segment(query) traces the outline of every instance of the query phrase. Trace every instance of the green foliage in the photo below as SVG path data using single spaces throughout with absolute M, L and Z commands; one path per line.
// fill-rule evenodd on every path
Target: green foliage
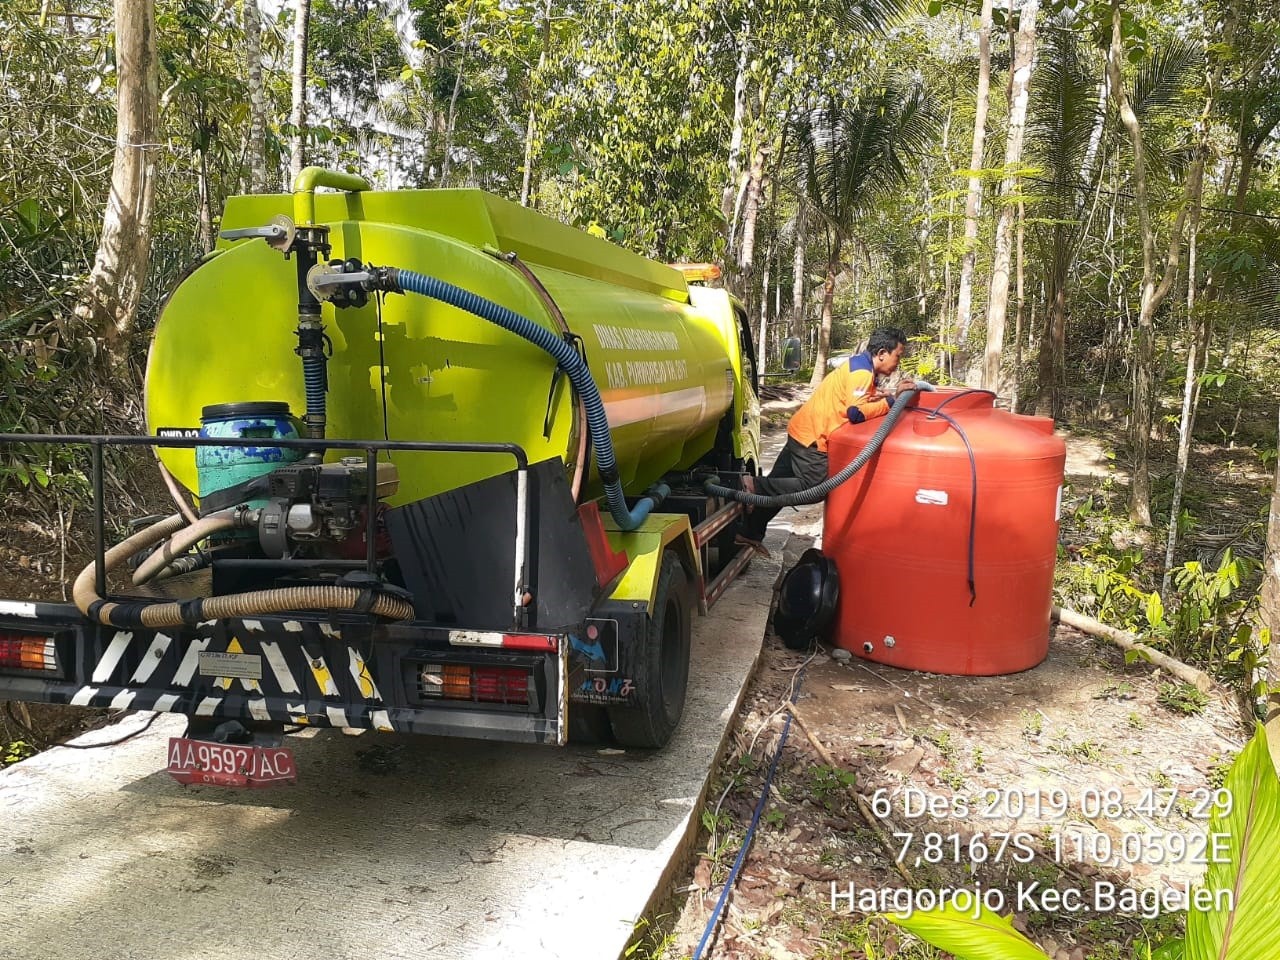
M 1206 890 L 1229 890 L 1235 893 L 1233 910 L 1192 910 L 1188 916 L 1184 958 L 1193 960 L 1271 960 L 1280 941 L 1280 859 L 1273 854 L 1280 846 L 1280 784 L 1269 752 L 1265 730 L 1260 727 L 1234 763 L 1224 786 L 1233 799 L 1230 811 L 1216 808 L 1206 833 L 1230 835 L 1230 856 L 1209 865 L 1201 885 Z
M 1253 588 L 1244 586 L 1258 569 L 1258 563 L 1250 558 L 1235 556 L 1229 548 L 1224 551 L 1217 568 L 1207 568 L 1197 561 L 1186 561 L 1174 574 L 1175 593 L 1179 601 L 1172 611 L 1164 610 L 1155 594 L 1148 595 L 1146 619 L 1155 636 L 1167 642 L 1175 656 L 1220 666 L 1233 673 L 1249 677 L 1257 665 L 1259 652 L 1254 647 L 1250 625 L 1245 622 L 1258 600 Z
M 941 358 L 954 353 L 955 349 L 953 345 L 942 344 L 926 333 L 909 337 L 908 350 L 900 366 L 903 377 L 917 377 L 938 385 L 946 383 L 949 378 L 940 362 Z
M 17 740 L 6 743 L 0 753 L 0 770 L 33 755 L 37 752 L 33 746 L 22 740 Z
M 1026 937 L 1014 929 L 1010 918 L 1002 918 L 983 907 L 976 910 L 962 911 L 951 905 L 932 911 L 917 911 L 906 917 L 890 915 L 888 919 L 929 943 L 953 954 L 960 960 L 1042 960 L 1047 956 Z
M 1173 712 L 1185 715 L 1196 715 L 1202 712 L 1209 702 L 1209 696 L 1189 683 L 1163 683 L 1159 688 L 1156 699 L 1158 703 Z
M 851 772 L 823 765 L 810 769 L 810 793 L 828 812 L 841 808 L 848 799 L 848 789 L 857 785 L 856 775 Z
M 0 10 L 0 27 L 7 49 L 0 66 L 0 196 L 0 317 L 13 307 L 57 300 L 86 267 L 100 221 L 95 193 L 102 189 L 96 174 L 104 152 L 98 136 L 114 133 L 112 105 L 113 52 L 104 35 L 64 31 L 62 23 L 41 22 L 36 4 L 5 4 Z M 109 16 L 111 5 L 99 2 L 80 4 L 77 10 Z
M 662 960 L 669 955 L 669 951 L 676 941 L 675 933 L 667 929 L 671 919 L 670 915 L 662 915 L 652 921 L 647 917 L 641 917 L 636 923 L 632 933 L 632 938 L 623 953 L 624 960 Z
M 1214 566 L 1193 559 L 1174 567 L 1168 605 L 1156 590 L 1158 571 L 1147 561 L 1147 551 L 1137 544 L 1127 545 L 1133 531 L 1128 521 L 1111 513 L 1108 485 L 1086 497 L 1067 512 L 1063 523 L 1075 545 L 1061 556 L 1054 589 L 1061 605 L 1086 612 L 1113 626 L 1142 635 L 1144 641 L 1165 650 L 1177 658 L 1203 665 L 1234 688 L 1259 696 L 1254 675 L 1266 650 L 1263 638 L 1254 631 L 1252 622 L 1258 599 L 1256 585 L 1260 567 L 1257 561 L 1225 549 Z
M 714 834 L 722 830 L 726 830 L 732 826 L 732 820 L 727 813 L 718 813 L 708 808 L 704 808 L 701 813 L 700 818 L 703 828 L 710 833 Z
M 1216 806 L 1206 834 L 1229 837 L 1229 855 L 1213 858 L 1199 887 L 1206 892 L 1230 891 L 1233 896 L 1227 905 L 1213 896 L 1212 902 L 1226 908 L 1192 909 L 1188 913 L 1185 939 L 1173 939 L 1155 948 L 1139 948 L 1138 958 L 1173 960 L 1273 960 L 1280 937 L 1280 861 L 1272 853 L 1280 847 L 1280 782 L 1268 750 L 1266 734 L 1261 727 L 1237 758 L 1225 783 L 1232 802 Z M 960 960 L 1043 960 L 1047 955 L 1013 928 L 1009 918 L 1002 918 L 984 909 L 962 911 L 950 906 L 889 919 L 928 942 L 951 952 Z
M 41 363 L 39 352 L 24 350 L 6 352 L 0 344 L 0 432 L 45 432 L 50 423 L 72 423 L 72 432 L 85 423 L 76 416 L 93 416 L 94 412 L 81 410 L 77 404 L 78 387 L 55 356 L 49 353 Z M 43 498 L 67 496 L 73 500 L 86 500 L 89 493 L 87 452 L 82 448 L 63 446 L 22 447 L 10 445 L 0 449 L 0 494 L 14 498 L 30 496 Z
M 374 123 L 385 88 L 409 66 L 392 21 L 387 17 L 384 5 L 373 0 L 312 0 L 309 25 L 311 114 L 305 132 L 307 163 L 365 173 L 370 166 L 371 154 L 394 153 L 395 135 Z M 292 132 L 283 124 L 278 128 L 282 136 Z
M 1093 541 L 1081 544 L 1067 562 L 1059 563 L 1057 588 L 1060 605 L 1085 612 L 1121 629 L 1140 630 L 1147 610 L 1150 594 L 1141 588 L 1137 580 L 1144 557 L 1142 549 L 1135 547 L 1117 547 L 1106 534 Z M 1108 521 L 1089 525 L 1100 533 L 1121 523 Z M 1091 509 L 1092 499 L 1086 499 L 1077 510 L 1084 511 Z
M 552 126 L 547 140 L 559 174 L 543 185 L 546 205 L 578 226 L 599 223 L 617 243 L 662 259 L 707 259 L 718 253 L 723 222 L 719 209 L 721 158 L 717 146 L 724 132 L 720 105 L 726 95 L 725 76 L 709 68 L 714 61 L 716 6 L 713 0 L 638 0 L 621 6 L 602 0 L 587 0 L 578 14 L 582 33 L 594 40 L 563 66 L 577 76 L 559 78 L 548 112 Z
M 1021 715 L 1022 727 L 1022 735 L 1030 740 L 1039 737 L 1043 731 L 1043 716 L 1038 710 L 1024 710 Z
M 817 108 L 799 117 L 793 138 L 795 162 L 803 178 L 806 193 L 836 238 L 835 252 L 873 202 L 898 187 L 906 179 L 909 166 L 926 151 L 937 131 L 938 120 L 934 106 L 920 85 L 904 83 L 895 77 L 888 77 L 844 96 L 828 95 Z

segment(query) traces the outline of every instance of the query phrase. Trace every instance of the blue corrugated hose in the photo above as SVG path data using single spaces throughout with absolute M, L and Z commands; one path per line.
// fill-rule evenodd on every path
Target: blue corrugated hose
M 317 416 L 322 422 L 326 416 L 326 402 L 327 378 L 325 358 L 321 356 L 308 356 L 303 359 L 304 382 L 307 414 Z
M 595 454 L 597 470 L 604 484 L 606 503 L 613 518 L 624 531 L 639 527 L 654 507 L 670 492 L 665 484 L 656 484 L 632 509 L 628 509 L 620 480 L 604 404 L 587 365 L 572 344 L 544 327 L 486 298 L 436 278 L 409 270 L 399 269 L 395 277 L 401 289 L 444 302 L 497 325 L 538 346 L 554 358 L 582 399 L 586 414 L 589 435 Z

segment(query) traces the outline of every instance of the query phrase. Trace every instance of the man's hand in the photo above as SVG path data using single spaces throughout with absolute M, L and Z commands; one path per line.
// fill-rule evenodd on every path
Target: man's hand
M 915 383 L 911 380 L 901 380 L 898 385 L 895 392 L 895 396 L 899 396 L 908 391 L 915 389 Z

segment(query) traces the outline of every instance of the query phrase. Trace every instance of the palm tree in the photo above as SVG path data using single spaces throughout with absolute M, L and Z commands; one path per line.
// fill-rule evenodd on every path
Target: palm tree
M 877 200 L 905 182 L 909 167 L 932 146 L 939 122 L 925 92 L 917 85 L 907 86 L 891 79 L 841 100 L 829 96 L 821 105 L 799 117 L 792 139 L 794 159 L 805 196 L 825 227 L 828 251 L 820 329 L 812 382 L 815 386 L 824 376 L 830 344 L 835 283 L 841 268 L 844 246 L 855 234 L 859 218 Z
M 1066 29 L 1044 30 L 1041 74 L 1033 94 L 1027 133 L 1029 163 L 1042 171 L 1039 189 L 1033 189 L 1036 231 L 1040 234 L 1045 254 L 1046 315 L 1040 342 L 1036 413 L 1055 416 L 1060 410 L 1070 275 L 1084 235 L 1086 202 L 1093 194 L 1093 188 L 1103 165 L 1099 158 L 1103 115 L 1099 98 L 1100 72 L 1082 53 L 1074 32 Z
M 1029 164 L 1041 171 L 1031 191 L 1032 223 L 1043 249 L 1046 312 L 1040 340 L 1036 413 L 1055 417 L 1061 413 L 1065 340 L 1075 263 L 1087 235 L 1090 205 L 1099 202 L 1099 178 L 1125 143 L 1113 106 L 1110 110 L 1099 63 L 1082 49 L 1076 34 L 1059 21 L 1044 31 L 1038 82 L 1033 92 L 1027 134 Z M 1136 114 L 1144 123 L 1167 116 L 1194 72 L 1201 56 L 1193 44 L 1175 39 L 1157 47 L 1135 73 L 1130 100 Z M 1146 150 L 1147 169 L 1163 180 L 1186 165 L 1189 158 L 1186 148 L 1163 149 L 1153 137 Z

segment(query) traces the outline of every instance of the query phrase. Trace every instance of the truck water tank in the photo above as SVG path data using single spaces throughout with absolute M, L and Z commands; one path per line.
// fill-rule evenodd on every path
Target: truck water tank
M 315 195 L 316 221 L 330 226 L 331 259 L 349 258 L 421 271 L 493 300 L 562 336 L 563 328 L 551 312 L 557 306 L 569 335 L 581 346 L 604 402 L 621 480 L 628 493 L 638 494 L 668 471 L 689 468 L 712 448 L 727 412 L 735 402 L 735 373 L 728 346 L 739 334 L 733 307 L 723 289 L 690 289 L 679 272 L 479 190 L 409 190 Z M 417 296 L 389 296 L 354 309 L 322 308 L 327 350 L 327 435 L 331 438 L 383 438 L 405 441 L 519 443 L 532 462 L 558 457 L 571 466 L 578 457 L 574 394 L 547 353 L 505 330 L 444 303 Z M 148 361 L 145 397 L 150 433 L 199 429 L 203 406 L 251 400 L 279 401 L 298 414 L 306 408 L 295 330 L 298 314 L 296 264 L 260 240 L 223 241 L 173 292 L 157 323 Z M 400 485 L 391 505 L 407 503 L 508 471 L 512 461 L 489 454 L 396 454 L 389 456 L 399 469 Z M 292 196 L 233 197 L 227 204 L 223 228 L 255 227 L 294 211 Z M 191 450 L 163 449 L 159 455 L 180 483 L 193 491 L 199 488 L 197 467 Z M 602 491 L 593 465 L 585 490 L 589 498 Z M 520 254 L 518 267 L 501 251 Z
M 919 395 L 867 466 L 827 498 L 822 551 L 835 561 L 842 584 L 833 634 L 835 644 L 865 658 L 896 667 L 948 674 L 997 675 L 1032 668 L 1046 657 L 1066 447 L 1049 418 L 1017 415 L 994 408 L 990 392 L 945 389 Z M 864 448 L 880 423 L 875 421 L 839 428 L 829 439 L 830 473 L 836 473 Z

